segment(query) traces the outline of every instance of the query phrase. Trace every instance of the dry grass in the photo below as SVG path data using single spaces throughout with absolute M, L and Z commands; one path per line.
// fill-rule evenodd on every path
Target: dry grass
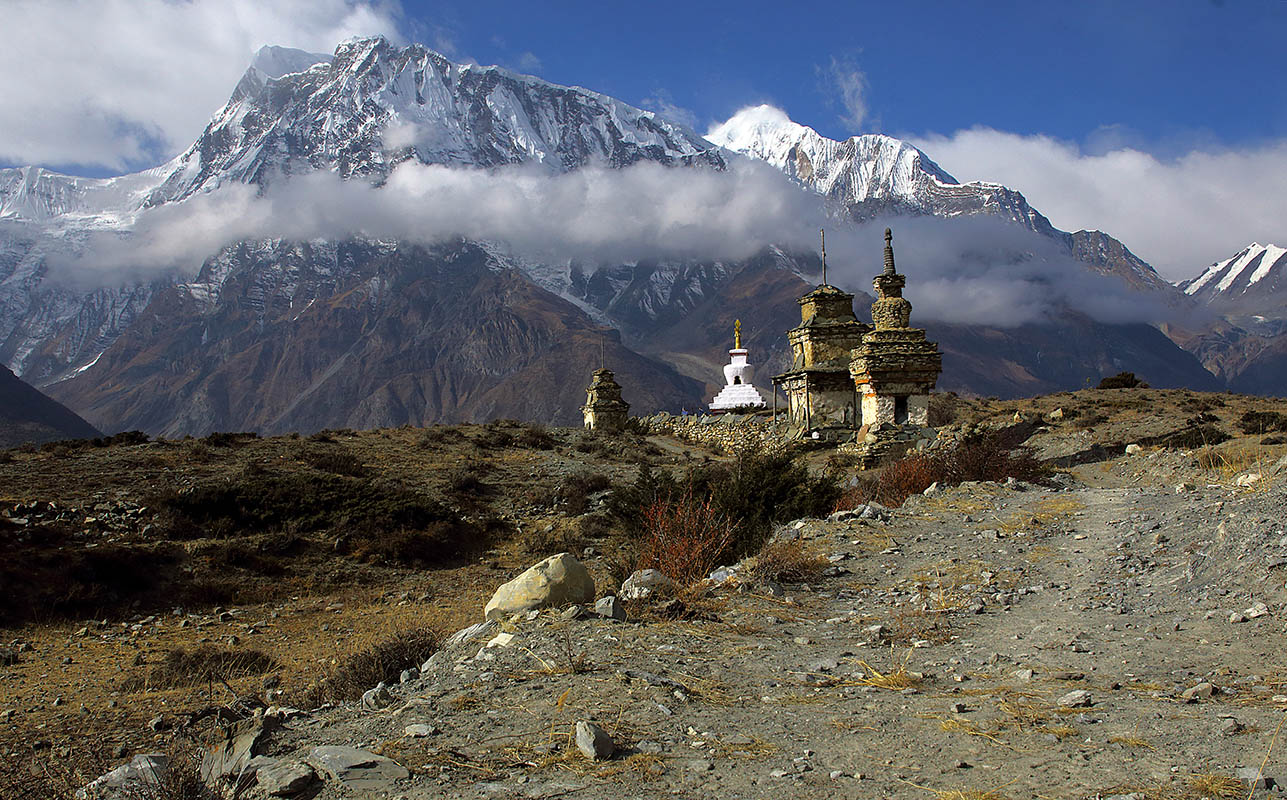
M 1187 780 L 1188 788 L 1199 797 L 1220 800 L 1241 798 L 1246 788 L 1242 782 L 1232 776 L 1216 773 L 1204 773 L 1190 776 Z
M 274 658 L 258 650 L 231 650 L 204 644 L 190 650 L 179 648 L 167 651 L 161 662 L 143 675 L 130 675 L 121 684 L 121 691 L 130 692 L 177 688 L 238 679 L 244 677 L 264 674 L 278 668 L 279 664 Z
M 1151 743 L 1144 739 L 1134 735 L 1115 735 L 1108 738 L 1107 742 L 1118 744 L 1135 749 L 1140 749 L 1157 750 Z
M 823 571 L 828 565 L 827 559 L 819 553 L 808 551 L 800 541 L 775 541 L 769 543 L 752 559 L 749 570 L 749 575 L 752 579 L 794 583 L 801 583 L 815 581 L 821 577 Z
M 420 628 L 399 631 L 390 636 L 351 653 L 334 665 L 327 675 L 304 692 L 303 697 L 309 706 L 316 707 L 326 703 L 335 703 L 356 700 L 366 691 L 381 682 L 395 683 L 403 670 L 419 666 L 437 650 L 438 635 L 430 629 Z
M 863 659 L 856 662 L 866 671 L 867 675 L 857 680 L 858 684 L 894 691 L 900 691 L 918 686 L 922 680 L 911 675 L 907 669 L 907 664 L 910 659 L 911 652 L 909 649 L 901 664 L 892 665 L 888 672 L 882 672 Z M 891 646 L 891 665 L 893 661 L 893 650 Z

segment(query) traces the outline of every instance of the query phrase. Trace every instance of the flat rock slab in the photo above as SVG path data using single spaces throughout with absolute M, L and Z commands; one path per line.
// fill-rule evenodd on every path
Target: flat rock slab
M 313 748 L 304 760 L 319 772 L 353 790 L 374 792 L 389 790 L 393 782 L 408 777 L 409 771 L 394 761 L 383 756 L 353 747 L 341 746 L 319 746 Z
M 269 796 L 290 796 L 301 792 L 310 786 L 316 778 L 313 768 L 299 761 L 273 760 L 259 767 L 256 772 L 259 787 Z

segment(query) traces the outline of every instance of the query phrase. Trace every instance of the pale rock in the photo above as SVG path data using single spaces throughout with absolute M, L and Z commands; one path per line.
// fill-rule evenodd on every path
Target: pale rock
M 76 792 L 75 797 L 79 800 L 121 800 L 150 791 L 145 787 L 156 787 L 168 767 L 168 757 L 164 754 L 154 753 L 137 755 L 127 763 L 104 774 Z
M 1263 602 L 1257 602 L 1242 612 L 1249 619 L 1255 619 L 1269 614 L 1269 607 Z
M 607 732 L 593 723 L 586 721 L 577 721 L 575 728 L 575 738 L 578 749 L 587 757 L 593 760 L 603 760 L 611 757 L 615 751 L 615 744 Z
M 290 796 L 306 790 L 316 779 L 316 774 L 310 766 L 299 761 L 273 760 L 258 767 L 255 773 L 259 788 L 271 796 Z
M 547 558 L 527 570 L 514 579 L 499 587 L 485 608 L 485 617 L 489 620 L 500 620 L 519 612 L 551 606 L 559 606 L 571 603 L 587 603 L 594 599 L 595 589 L 593 580 L 583 565 L 569 553 L 564 552 Z
M 614 596 L 607 596 L 597 601 L 594 607 L 595 613 L 602 617 L 613 620 L 624 621 L 627 617 L 626 613 L 619 600 Z
M 1125 446 L 1125 455 L 1134 455 L 1140 453 L 1142 450 L 1142 446 L 1136 443 L 1132 443 Z
M 638 600 L 669 593 L 675 589 L 675 582 L 657 569 L 647 569 L 637 571 L 628 577 L 621 586 L 620 595 L 623 599 L 632 600 Z
M 516 638 L 514 634 L 506 632 L 501 632 L 486 643 L 485 648 L 494 648 L 492 647 L 506 648 L 510 646 Z
M 1060 707 L 1067 708 L 1075 708 L 1088 707 L 1093 704 L 1093 698 L 1090 692 L 1086 690 L 1073 690 L 1060 697 L 1057 702 Z
M 340 783 L 351 792 L 375 794 L 389 792 L 392 782 L 409 776 L 409 771 L 391 759 L 358 748 L 343 746 L 320 746 L 312 748 L 304 760 L 319 772 Z

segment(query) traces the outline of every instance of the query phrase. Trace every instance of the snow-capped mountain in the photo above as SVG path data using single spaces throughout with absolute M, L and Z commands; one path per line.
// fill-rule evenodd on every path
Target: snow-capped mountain
M 1048 220 L 1029 206 L 1023 195 L 998 184 L 977 182 L 962 184 L 909 143 L 884 135 L 856 135 L 842 142 L 825 138 L 811 128 L 791 121 L 783 112 L 768 105 L 745 109 L 707 134 L 710 141 L 730 150 L 763 160 L 833 201 L 854 209 L 861 218 L 889 211 L 920 213 L 948 216 L 985 213 L 1002 215 L 1032 230 L 1047 234 L 1053 229 Z
M 1278 312 L 1275 317 L 1287 313 L 1283 292 L 1287 289 L 1287 249 L 1271 244 L 1252 243 L 1231 257 L 1214 263 L 1200 275 L 1179 285 L 1185 294 L 1201 302 L 1254 313 Z
M 853 136 L 841 142 L 827 138 L 808 127 L 794 122 L 778 109 L 765 105 L 745 109 L 707 134 L 709 140 L 731 151 L 762 160 L 783 171 L 795 181 L 827 198 L 853 219 L 862 220 L 889 213 L 949 217 L 984 215 L 1001 217 L 1034 232 L 1058 241 L 1072 256 L 1100 274 L 1115 275 L 1135 288 L 1171 294 L 1174 288 L 1119 241 L 1100 231 L 1065 232 L 1056 228 L 1017 191 L 996 183 L 978 181 L 962 183 L 945 171 L 915 146 L 893 137 L 874 134 Z
M 47 280 L 50 257 L 76 250 L 94 230 L 127 234 L 142 212 L 238 183 L 262 187 L 308 172 L 325 171 L 378 186 L 404 161 L 490 169 L 520 164 L 557 174 L 589 165 L 623 167 L 642 161 L 720 170 L 742 157 L 763 159 L 827 198 L 835 214 L 857 220 L 885 212 L 942 216 L 993 214 L 1060 241 L 1089 268 L 1153 289 L 1156 272 L 1105 233 L 1058 231 L 1017 192 L 996 184 L 957 182 L 915 147 L 886 136 L 862 136 L 836 143 L 780 116 L 737 117 L 707 141 L 684 126 L 595 92 L 491 67 L 457 64 L 419 45 L 398 47 L 376 37 L 342 43 L 332 56 L 264 47 L 196 142 L 165 165 L 133 175 L 95 181 L 29 168 L 0 171 L 0 360 L 107 429 L 123 425 L 176 434 L 218 427 L 275 430 L 326 425 L 362 426 L 508 415 L 566 422 L 580 388 L 567 382 L 566 365 L 593 351 L 606 324 L 626 335 L 616 346 L 621 376 L 657 407 L 697 406 L 709 357 L 723 358 L 729 309 L 751 309 L 763 319 L 758 342 L 769 365 L 816 258 L 773 250 L 739 263 L 628 263 L 582 272 L 575 264 L 547 264 L 470 241 L 430 248 L 372 241 L 242 242 L 210 254 L 189 282 L 170 279 L 91 290 Z M 1036 354 L 1014 342 L 1004 372 L 1024 381 L 997 384 L 989 377 L 996 340 L 981 336 L 958 364 L 982 365 L 952 386 L 994 393 L 1028 393 L 1081 384 L 1086 376 L 1137 366 L 1116 362 L 1136 333 L 1109 328 L 1075 352 L 1065 346 L 1080 335 L 1056 335 Z M 1195 385 L 1206 373 L 1163 339 L 1147 343 L 1154 385 Z
M 720 152 L 691 130 L 604 95 L 576 87 L 563 87 L 501 68 L 457 64 L 418 44 L 399 49 L 381 37 L 341 43 L 332 58 L 278 48 L 261 52 L 232 95 L 191 148 L 181 155 L 158 191 L 167 200 L 179 200 L 229 180 L 262 185 L 280 177 L 321 168 L 378 181 L 400 162 L 413 158 L 425 163 L 480 167 L 533 162 L 561 172 L 595 162 L 617 167 L 643 160 L 672 164 L 703 160 L 722 166 Z

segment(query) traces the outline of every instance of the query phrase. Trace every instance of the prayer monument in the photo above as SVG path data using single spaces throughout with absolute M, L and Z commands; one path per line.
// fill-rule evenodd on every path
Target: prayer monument
M 736 320 L 734 327 L 734 348 L 728 351 L 731 358 L 730 363 L 723 368 L 726 384 L 709 405 L 712 411 L 724 412 L 747 408 L 762 408 L 766 406 L 766 401 L 751 383 L 754 368 L 747 362 L 748 350 L 742 347 L 740 320 Z

